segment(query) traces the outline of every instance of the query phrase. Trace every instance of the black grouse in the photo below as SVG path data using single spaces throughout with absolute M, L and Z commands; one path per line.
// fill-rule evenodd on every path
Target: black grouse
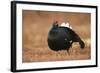
M 52 27 L 48 33 L 48 38 L 47 42 L 48 40 L 48 45 L 50 49 L 56 51 L 63 50 L 67 50 L 68 54 L 69 52 L 69 48 L 72 47 L 73 42 L 79 42 L 80 46 L 80 48 L 84 48 L 85 46 L 84 42 L 83 42 L 79 36 L 71 29 L 67 27 L 64 27 L 58 26 L 58 22 L 56 21 L 55 21 L 52 26 Z

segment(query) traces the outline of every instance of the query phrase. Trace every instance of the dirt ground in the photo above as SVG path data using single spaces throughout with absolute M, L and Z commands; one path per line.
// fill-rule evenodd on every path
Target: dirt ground
M 88 13 L 82 13 L 66 12 L 53 12 L 39 11 L 23 10 L 23 14 L 22 12 L 23 18 L 23 38 L 22 36 L 23 40 L 23 48 L 22 52 L 23 52 L 22 56 L 22 60 L 24 63 L 29 62 L 38 62 L 51 61 L 55 61 L 72 60 L 82 60 L 91 59 L 91 37 L 90 35 L 91 31 L 90 33 L 91 22 L 90 24 L 91 20 L 91 15 Z M 70 26 L 72 26 L 73 30 L 78 34 L 85 43 L 85 48 L 83 49 L 81 49 L 78 43 L 74 43 L 70 49 L 70 55 L 68 55 L 67 51 L 63 51 L 63 50 L 58 52 L 52 51 L 48 46 L 47 41 L 48 31 L 50 30 L 50 26 L 51 27 L 54 20 L 58 20 L 59 24 L 61 24 L 63 22 L 69 22 Z

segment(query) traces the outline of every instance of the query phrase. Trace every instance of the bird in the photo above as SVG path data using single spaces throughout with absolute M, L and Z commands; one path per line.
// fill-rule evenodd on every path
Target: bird
M 69 51 L 69 50 L 72 46 L 73 43 L 78 42 L 79 42 L 80 48 L 84 49 L 83 48 L 85 47 L 85 43 L 83 41 L 75 31 L 70 28 L 62 26 L 59 26 L 58 21 L 54 21 L 56 22 L 53 22 L 52 27 L 49 31 L 48 34 L 48 38 L 47 39 L 48 45 L 51 50 L 56 51 L 67 50 L 68 54 L 70 54 Z

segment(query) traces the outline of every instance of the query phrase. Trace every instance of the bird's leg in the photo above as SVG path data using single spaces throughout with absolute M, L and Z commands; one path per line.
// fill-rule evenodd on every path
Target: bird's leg
M 70 55 L 69 48 L 67 51 L 68 55 Z
M 63 52 L 65 56 L 67 54 L 68 53 L 64 50 Z

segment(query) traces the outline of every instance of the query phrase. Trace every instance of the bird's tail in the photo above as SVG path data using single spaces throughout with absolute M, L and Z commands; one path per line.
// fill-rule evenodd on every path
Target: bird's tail
M 81 39 L 79 42 L 80 46 L 81 49 L 82 47 L 82 50 L 85 46 L 85 44 Z

